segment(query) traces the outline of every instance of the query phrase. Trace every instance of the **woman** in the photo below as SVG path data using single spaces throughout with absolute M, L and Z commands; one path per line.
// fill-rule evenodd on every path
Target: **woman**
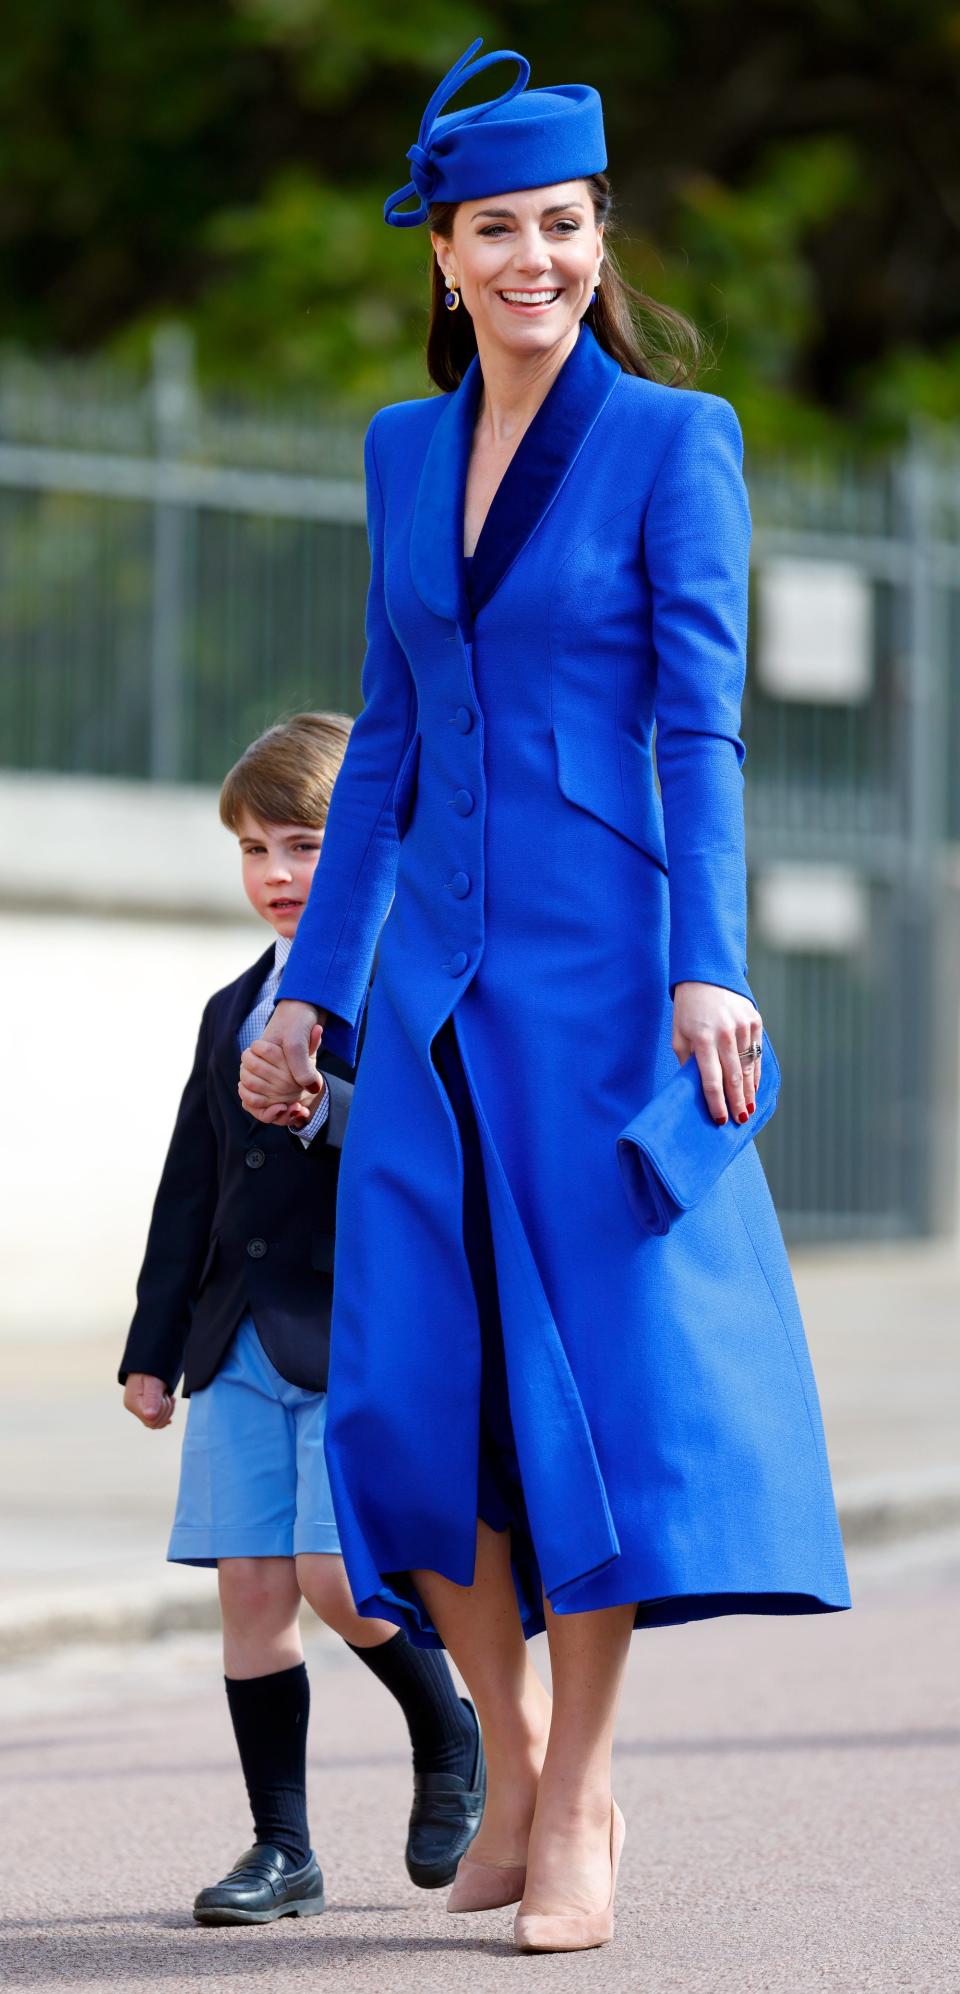
M 527 91 L 528 64 L 510 52 L 473 61 L 476 42 L 435 92 L 410 155 L 414 178 L 384 209 L 393 224 L 429 222 L 437 261 L 429 360 L 444 395 L 381 410 L 366 436 L 371 572 L 364 698 L 332 804 L 323 852 L 267 1036 L 245 1059 L 242 1098 L 262 1119 L 283 1119 L 309 1079 L 309 1028 L 351 1056 L 375 945 L 385 918 L 342 1174 L 327 1449 L 344 1554 L 358 1608 L 450 1649 L 475 1699 L 487 1746 L 490 1787 L 481 1832 L 457 1874 L 451 1910 L 517 1902 L 516 1942 L 524 1949 L 574 1949 L 608 1939 L 623 1826 L 609 1791 L 612 1721 L 632 1629 L 733 1611 L 812 1612 L 850 1604 L 816 1395 L 784 1244 L 754 1143 L 744 1141 L 709 1193 L 658 1236 L 639 1227 L 618 1172 L 617 1135 L 692 1056 L 714 1121 L 747 1123 L 760 1085 L 760 1014 L 746 975 L 740 704 L 744 675 L 749 524 L 738 419 L 724 400 L 658 383 L 631 327 L 624 288 L 604 255 L 605 151 L 599 97 L 585 85 Z M 468 77 L 508 59 L 519 74 L 493 104 L 437 115 Z M 547 1625 L 554 1708 L 527 1665 L 524 1637 Z M 662 805 L 650 760 L 654 718 Z

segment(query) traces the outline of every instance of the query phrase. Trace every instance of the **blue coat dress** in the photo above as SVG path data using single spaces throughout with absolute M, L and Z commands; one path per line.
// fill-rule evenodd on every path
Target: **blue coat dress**
M 638 1626 L 744 1611 L 818 1611 L 850 1604 L 814 1379 L 784 1243 L 755 1144 L 748 1142 L 708 1194 L 659 1237 L 637 1225 L 618 1170 L 617 1135 L 678 1068 L 671 1044 L 673 990 L 680 980 L 701 979 L 748 995 L 740 702 L 744 678 L 750 521 L 738 421 L 728 402 L 626 375 L 585 328 L 523 439 L 491 504 L 467 579 L 462 549 L 465 481 L 482 380 L 476 358 L 457 392 L 382 409 L 365 441 L 371 574 L 362 709 L 335 789 L 320 861 L 280 991 L 327 1009 L 326 1046 L 352 1060 L 377 937 L 381 946 L 339 1179 L 327 1452 L 347 1572 L 361 1612 L 394 1620 L 425 1646 L 440 1640 L 409 1573 L 423 1567 L 471 1582 L 477 1517 L 512 1528 L 517 1599 L 529 1634 L 543 1627 L 542 1587 L 559 1614 L 636 1601 Z M 654 720 L 660 797 L 650 755 Z

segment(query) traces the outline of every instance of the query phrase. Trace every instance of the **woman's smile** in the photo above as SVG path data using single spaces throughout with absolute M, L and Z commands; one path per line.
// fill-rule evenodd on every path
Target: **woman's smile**
M 525 311 L 544 310 L 556 303 L 561 294 L 561 287 L 554 288 L 506 289 L 500 290 L 497 294 L 508 307 Z

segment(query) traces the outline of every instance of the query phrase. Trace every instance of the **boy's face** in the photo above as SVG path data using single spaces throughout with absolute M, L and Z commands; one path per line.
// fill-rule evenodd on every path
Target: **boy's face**
M 244 890 L 253 908 L 280 935 L 290 938 L 294 935 L 309 893 L 311 882 L 322 844 L 322 830 L 293 825 L 263 824 L 244 809 L 237 832 L 241 853 Z

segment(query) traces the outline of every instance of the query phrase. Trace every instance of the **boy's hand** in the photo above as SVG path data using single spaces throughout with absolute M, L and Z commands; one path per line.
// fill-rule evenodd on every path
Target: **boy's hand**
M 300 1111 L 303 1095 L 314 1096 L 314 1107 L 323 1083 L 315 1065 L 315 1055 L 320 1043 L 326 1014 L 310 1004 L 286 999 L 277 1006 L 262 1035 L 242 1055 L 238 1090 L 243 1107 L 258 1119 L 272 1125 L 295 1126 L 303 1119 Z
M 176 1403 L 175 1396 L 167 1391 L 164 1381 L 147 1374 L 130 1373 L 124 1386 L 123 1406 L 151 1430 L 160 1430 L 169 1424 L 173 1417 Z

